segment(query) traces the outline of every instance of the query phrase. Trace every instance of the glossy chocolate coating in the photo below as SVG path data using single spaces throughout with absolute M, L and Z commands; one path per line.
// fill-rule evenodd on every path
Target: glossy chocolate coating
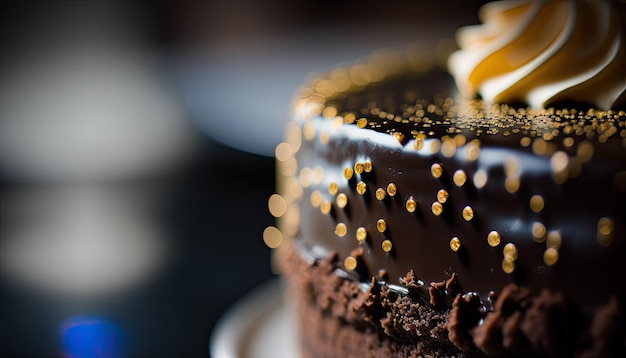
M 512 282 L 538 293 L 544 286 L 561 293 L 583 306 L 605 303 L 611 294 L 626 297 L 626 281 L 616 278 L 626 262 L 624 227 L 626 220 L 626 194 L 623 181 L 626 171 L 625 127 L 626 117 L 623 112 L 565 111 L 546 110 L 542 111 L 517 110 L 512 107 L 485 108 L 477 101 L 456 100 L 452 80 L 445 72 L 432 71 L 428 73 L 407 73 L 364 88 L 347 91 L 321 101 L 314 96 L 316 102 L 336 109 L 336 115 L 296 116 L 295 123 L 301 127 L 314 125 L 315 136 L 301 139 L 301 145 L 295 155 L 299 182 L 303 168 L 323 168 L 323 176 L 319 181 L 305 185 L 299 202 L 300 226 L 295 239 L 305 256 L 318 259 L 337 251 L 341 262 L 362 246 L 358 269 L 345 271 L 353 279 L 367 282 L 384 270 L 387 283 L 396 284 L 410 269 L 424 285 L 449 278 L 455 272 L 464 292 L 475 292 L 484 298 Z M 517 255 L 512 273 L 503 271 L 504 247 L 509 243 L 515 246 Z M 374 170 L 345 178 L 343 169 L 370 160 Z M 320 191 L 324 200 L 332 203 L 332 212 L 325 214 L 309 200 L 313 191 Z M 430 208 L 442 188 L 450 194 L 439 217 Z M 345 193 L 349 202 L 344 209 L 336 204 L 336 194 L 329 193 L 329 183 L 338 183 L 338 193 Z M 386 188 L 390 182 L 396 185 L 398 193 L 379 201 L 374 194 L 378 188 Z M 554 247 L 558 254 L 557 262 L 550 266 L 543 258 L 548 247 Z M 543 210 L 531 211 L 530 199 L 538 194 L 544 201 Z M 452 175 L 460 169 L 468 176 L 464 186 L 455 185 Z M 540 239 L 533 239 L 533 223 L 542 223 L 547 231 Z M 495 248 L 488 244 L 487 235 L 496 230 L 502 239 Z M 519 179 L 519 189 L 506 191 L 506 178 Z M 487 177 L 485 185 L 475 185 L 474 176 L 481 169 Z M 367 239 L 361 244 L 354 235 L 359 227 L 367 229 Z M 436 163 L 443 167 L 443 176 L 434 178 L 430 167 Z M 338 222 L 347 225 L 347 234 L 343 237 L 334 233 Z M 467 222 L 461 214 L 467 205 L 473 209 L 474 217 Z M 472 143 L 475 138 L 480 141 L 478 157 L 471 158 Z M 414 213 L 407 211 L 406 201 L 412 197 L 418 205 Z M 385 219 L 388 228 L 383 234 L 375 226 L 378 219 Z M 456 236 L 462 245 L 458 251 L 452 251 L 450 241 Z M 380 245 L 386 238 L 394 245 L 390 252 L 385 252 Z M 366 183 L 366 191 L 361 196 L 356 188 L 359 181 Z M 356 124 L 359 118 L 367 118 L 367 125 L 360 129 Z M 416 150 L 415 141 L 423 140 L 423 149 Z M 337 117 L 352 122 L 337 126 Z M 567 157 L 565 166 L 557 161 Z M 607 219 L 610 225 L 599 228 Z M 443 139 L 442 149 L 436 145 Z

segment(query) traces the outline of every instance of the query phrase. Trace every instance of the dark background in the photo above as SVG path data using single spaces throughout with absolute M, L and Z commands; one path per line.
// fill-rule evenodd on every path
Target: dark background
M 263 244 L 262 231 L 275 221 L 267 211 L 267 199 L 274 191 L 273 147 L 280 142 L 292 95 L 310 72 L 355 60 L 380 47 L 402 48 L 414 40 L 434 44 L 443 39 L 449 42 L 458 26 L 477 22 L 476 10 L 481 2 L 455 1 L 339 1 L 234 0 L 221 2 L 166 1 L 150 2 L 14 2 L 0 7 L 0 262 L 0 357 L 71 357 L 67 324 L 76 324 L 90 316 L 118 334 L 127 357 L 206 357 L 212 329 L 225 310 L 246 293 L 274 276 L 270 267 L 270 250 Z

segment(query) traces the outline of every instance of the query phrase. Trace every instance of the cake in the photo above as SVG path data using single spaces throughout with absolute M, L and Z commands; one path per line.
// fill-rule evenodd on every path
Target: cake
M 626 59 L 621 20 L 624 5 L 598 1 L 512 2 L 487 3 L 480 11 L 483 24 L 461 30 L 458 37 L 460 49 L 451 55 L 447 69 L 440 68 L 427 51 L 377 52 L 365 60 L 311 79 L 297 94 L 285 141 L 277 146 L 278 190 L 269 200 L 270 212 L 278 218 L 278 225 L 264 232 L 265 243 L 276 249 L 275 262 L 288 283 L 288 299 L 299 318 L 302 357 L 479 357 L 488 356 L 603 357 L 626 356 L 626 279 L 621 276 L 626 262 Z

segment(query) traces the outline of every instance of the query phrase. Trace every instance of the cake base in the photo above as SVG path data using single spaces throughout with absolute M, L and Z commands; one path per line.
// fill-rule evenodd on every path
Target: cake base
M 471 294 L 457 294 L 450 306 L 443 304 L 434 306 L 429 302 L 410 293 L 404 293 L 374 279 L 369 283 L 359 283 L 341 276 L 337 270 L 337 255 L 330 254 L 326 259 L 307 262 L 293 244 L 288 242 L 281 247 L 282 253 L 280 262 L 283 274 L 288 279 L 287 299 L 295 304 L 298 316 L 302 358 L 385 357 L 484 357 L 488 356 L 525 357 L 607 357 L 626 356 L 626 327 L 622 304 L 615 299 L 587 314 L 560 295 L 544 290 L 540 295 L 532 296 L 524 289 L 513 285 L 505 287 L 494 299 L 494 305 L 487 311 L 473 301 Z

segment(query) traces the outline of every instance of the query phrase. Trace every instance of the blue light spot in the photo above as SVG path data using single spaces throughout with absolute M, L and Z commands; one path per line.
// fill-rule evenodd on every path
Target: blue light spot
M 119 358 L 124 356 L 125 346 L 125 336 L 121 328 L 117 325 L 100 317 L 84 315 L 70 317 L 61 324 L 61 337 L 65 356 L 69 358 Z

